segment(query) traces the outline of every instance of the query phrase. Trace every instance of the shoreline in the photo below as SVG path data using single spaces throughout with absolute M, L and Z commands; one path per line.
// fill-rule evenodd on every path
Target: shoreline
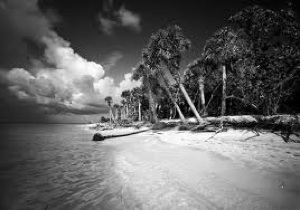
M 149 130 L 141 135 L 154 135 L 158 137 L 161 142 L 176 145 L 182 147 L 191 147 L 197 150 L 209 152 L 221 159 L 227 159 L 240 166 L 264 174 L 277 174 L 281 180 L 291 180 L 293 181 L 284 181 L 288 189 L 295 191 L 300 194 L 300 186 L 294 180 L 300 180 L 300 144 L 293 142 L 287 143 L 283 141 L 282 137 L 272 132 L 260 131 L 259 135 L 253 131 L 239 128 L 235 129 L 231 128 L 224 132 L 217 133 L 213 132 L 195 132 L 188 130 L 178 130 L 178 126 L 176 127 L 159 130 Z M 108 135 L 134 132 L 140 130 L 133 127 L 128 127 L 124 128 L 120 127 L 115 129 L 100 131 L 104 136 Z M 293 138 L 298 138 L 297 136 L 293 136 Z

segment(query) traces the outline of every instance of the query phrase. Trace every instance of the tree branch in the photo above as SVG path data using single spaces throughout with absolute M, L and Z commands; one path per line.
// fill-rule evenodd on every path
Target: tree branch
M 238 100 L 244 103 L 245 104 L 249 105 L 253 108 L 257 110 L 258 110 L 258 107 L 254 104 L 246 101 L 245 99 L 237 97 L 233 95 L 229 96 L 228 97 L 227 95 L 226 100 L 229 99 L 233 99 Z
M 213 91 L 209 100 L 207 104 L 204 109 L 204 111 L 206 111 L 215 94 L 216 91 L 220 85 L 221 84 L 218 84 Z

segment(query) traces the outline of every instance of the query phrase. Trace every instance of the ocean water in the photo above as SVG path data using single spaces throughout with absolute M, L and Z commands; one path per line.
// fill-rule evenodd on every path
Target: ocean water
M 91 141 L 93 135 L 92 131 L 87 130 L 85 125 L 47 124 L 15 124 L 13 125 L 0 125 L 0 209 L 122 209 L 119 197 L 120 195 L 120 188 L 118 179 L 113 170 L 113 158 L 114 148 L 107 145 L 101 145 Z

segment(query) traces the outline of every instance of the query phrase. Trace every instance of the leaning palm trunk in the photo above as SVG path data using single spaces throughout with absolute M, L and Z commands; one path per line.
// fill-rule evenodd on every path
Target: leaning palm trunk
M 197 119 L 198 123 L 203 124 L 201 123 L 205 123 L 204 122 L 203 118 L 201 118 L 197 110 L 191 100 L 185 89 L 186 88 L 182 85 L 184 84 L 179 84 L 180 89 L 189 105 L 194 114 Z
M 166 91 L 168 95 L 175 107 L 179 114 L 181 121 L 184 122 L 186 121 L 184 115 L 182 113 L 180 108 L 173 97 L 168 87 L 167 86 L 165 81 L 164 80 L 163 76 L 161 74 L 160 79 L 161 80 L 159 80 L 163 87 Z
M 203 124 L 204 122 L 203 118 L 201 118 L 198 112 L 190 98 L 182 83 L 179 82 L 179 87 L 185 98 L 194 114 L 198 122 L 198 123 Z M 172 75 L 169 70 L 165 70 L 170 72 L 169 73 L 169 74 L 173 81 L 176 81 Z
M 198 80 L 199 86 L 200 96 L 201 106 L 203 111 L 203 115 L 207 114 L 206 113 L 205 106 L 205 101 L 204 86 L 204 77 L 202 76 L 200 76 Z

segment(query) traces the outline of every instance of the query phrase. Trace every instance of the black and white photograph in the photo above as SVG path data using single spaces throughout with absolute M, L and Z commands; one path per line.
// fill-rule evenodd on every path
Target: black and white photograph
M 0 210 L 7 210 L 215 210 L 300 210 L 300 2 L 296 0 L 141 0 L 0 0 Z

